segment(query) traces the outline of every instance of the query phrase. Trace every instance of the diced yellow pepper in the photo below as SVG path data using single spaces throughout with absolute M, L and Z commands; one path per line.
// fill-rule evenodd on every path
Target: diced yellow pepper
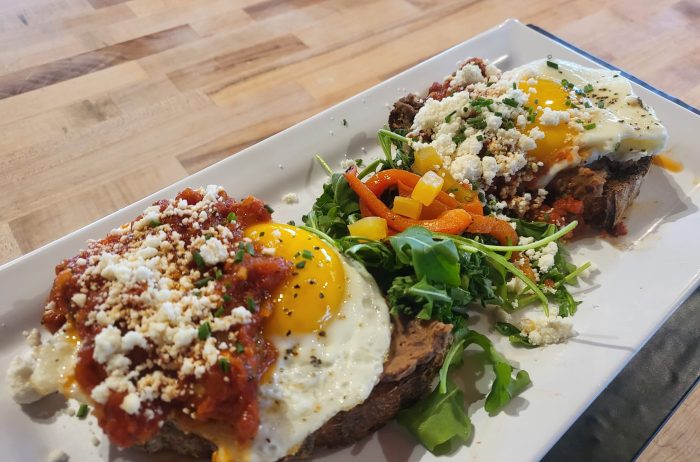
M 347 226 L 352 236 L 363 237 L 370 239 L 379 240 L 386 238 L 388 235 L 388 225 L 386 219 L 379 217 L 365 217 Z
M 474 192 L 459 182 L 454 179 L 447 169 L 442 167 L 442 160 L 433 146 L 427 146 L 414 152 L 414 162 L 412 166 L 412 171 L 417 174 L 422 175 L 429 171 L 434 171 L 445 180 L 442 188 L 445 192 L 453 194 L 456 200 L 465 203 L 475 200 Z
M 392 211 L 398 214 L 409 218 L 416 219 L 420 217 L 422 210 L 423 205 L 415 199 L 399 196 L 395 196 Z
M 442 160 L 433 146 L 426 146 L 414 152 L 414 162 L 411 169 L 417 174 L 422 175 L 429 171 L 435 171 L 442 167 Z
M 432 170 L 430 170 L 423 175 L 414 188 L 410 196 L 425 206 L 430 206 L 442 189 L 444 183 L 444 179 Z

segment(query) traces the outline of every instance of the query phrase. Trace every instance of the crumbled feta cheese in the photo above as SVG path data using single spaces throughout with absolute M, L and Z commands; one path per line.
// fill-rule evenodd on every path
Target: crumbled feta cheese
M 93 357 L 98 363 L 103 364 L 109 360 L 111 356 L 120 351 L 121 347 L 121 333 L 119 329 L 113 326 L 107 326 L 98 333 L 95 337 L 95 347 L 93 353 Z
M 454 87 L 459 86 L 464 86 L 480 82 L 485 82 L 485 79 L 481 72 L 481 69 L 477 65 L 469 63 L 465 65 L 456 72 L 455 75 L 450 84 L 450 86 Z
M 571 322 L 568 318 L 563 318 L 559 316 L 551 316 L 548 318 L 544 317 L 536 319 L 525 318 L 520 321 L 521 332 L 528 337 L 528 340 L 535 345 L 543 345 L 561 343 L 576 335 Z
M 68 462 L 70 459 L 69 455 L 64 451 L 59 449 L 53 449 L 48 455 L 48 459 L 47 457 L 48 462 Z
M 45 395 L 35 385 L 31 379 L 33 373 L 37 363 L 33 357 L 25 355 L 14 357 L 10 363 L 7 372 L 7 381 L 13 400 L 20 404 L 26 404 L 34 402 L 42 398 Z
M 139 411 L 141 403 L 139 396 L 133 392 L 128 394 L 124 397 L 120 407 L 122 409 L 126 412 L 131 415 L 135 414 Z
M 281 199 L 284 203 L 289 204 L 294 204 L 299 202 L 298 194 L 291 192 L 283 195 Z
M 466 181 L 475 182 L 481 178 L 483 172 L 481 159 L 475 155 L 462 155 L 464 156 L 457 157 L 450 165 L 449 169 L 450 173 L 455 180 L 462 182 Z
M 212 238 L 205 241 L 204 245 L 199 250 L 200 254 L 207 265 L 212 266 L 225 261 L 228 257 L 228 251 L 221 241 L 217 238 Z
M 545 126 L 555 126 L 561 123 L 566 123 L 570 120 L 570 115 L 568 111 L 553 111 L 550 107 L 545 107 L 541 116 L 539 120 L 540 125 Z
M 491 184 L 493 180 L 499 172 L 499 167 L 497 162 L 495 158 L 490 156 L 482 157 L 482 176 L 484 181 L 487 186 Z

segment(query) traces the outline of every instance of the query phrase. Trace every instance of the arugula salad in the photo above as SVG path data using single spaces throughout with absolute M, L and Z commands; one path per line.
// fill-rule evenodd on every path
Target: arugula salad
M 316 234 L 333 245 L 343 254 L 363 264 L 382 289 L 392 314 L 452 324 L 453 341 L 439 373 L 439 383 L 429 395 L 399 413 L 397 420 L 419 439 L 429 451 L 440 454 L 471 436 L 472 425 L 465 409 L 463 392 L 450 376 L 462 366 L 464 349 L 472 345 L 482 349 L 495 375 L 484 403 L 485 410 L 492 415 L 497 413 L 514 397 L 532 384 L 529 374 L 514 367 L 495 347 L 491 339 L 468 326 L 469 315 L 495 309 L 508 315 L 533 306 L 540 306 L 546 320 L 557 322 L 574 314 L 579 304 L 567 289 L 591 264 L 573 265 L 562 243 L 577 225 L 575 221 L 561 228 L 552 224 L 505 217 L 482 193 L 441 174 L 429 152 L 418 152 L 412 148 L 412 141 L 399 133 L 380 129 L 377 138 L 385 156 L 366 165 L 358 159 L 344 172 L 335 172 L 317 155 L 330 177 L 309 213 L 303 217 L 303 228 Z M 492 326 L 514 345 L 528 349 L 563 339 L 545 339 L 532 322 L 521 324 L 499 321 Z

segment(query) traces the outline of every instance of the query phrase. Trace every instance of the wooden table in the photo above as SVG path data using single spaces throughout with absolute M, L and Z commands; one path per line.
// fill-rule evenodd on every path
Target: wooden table
M 0 0 L 0 263 L 11 260 L 234 153 L 512 16 L 538 25 L 696 106 L 700 106 L 700 4 L 697 0 L 615 1 L 533 0 L 526 2 L 395 0 L 243 0 Z M 694 390 L 641 456 L 641 460 L 696 460 L 700 458 L 700 390 Z

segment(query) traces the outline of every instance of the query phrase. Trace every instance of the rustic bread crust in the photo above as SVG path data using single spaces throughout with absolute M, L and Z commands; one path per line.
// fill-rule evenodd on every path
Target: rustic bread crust
M 451 326 L 435 321 L 424 321 L 399 317 L 393 319 L 392 341 L 388 358 L 384 365 L 382 377 L 365 402 L 348 411 L 341 411 L 315 432 L 305 439 L 295 455 L 284 458 L 285 462 L 307 458 L 311 456 L 317 448 L 338 448 L 351 445 L 377 430 L 394 418 L 399 410 L 410 405 L 429 391 L 452 341 Z M 157 435 L 143 446 L 149 452 L 168 450 L 196 458 L 207 458 L 216 449 L 213 443 L 197 435 L 184 432 L 171 422 L 167 422 Z

